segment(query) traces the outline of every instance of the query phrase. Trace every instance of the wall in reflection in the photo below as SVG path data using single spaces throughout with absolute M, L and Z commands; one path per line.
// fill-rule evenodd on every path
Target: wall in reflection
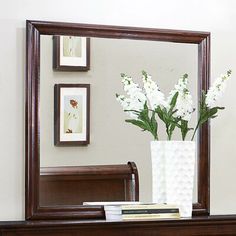
M 140 130 L 124 121 L 127 117 L 116 100 L 115 93 L 124 94 L 121 82 L 120 73 L 125 73 L 132 76 L 136 82 L 141 83 L 141 71 L 144 70 L 151 74 L 161 89 L 167 95 L 177 81 L 179 77 L 185 73 L 189 73 L 190 89 L 196 102 L 197 94 L 197 46 L 189 44 L 180 44 L 172 43 L 131 40 L 91 38 L 91 49 L 90 70 L 87 72 L 57 72 L 52 69 L 52 36 L 41 36 L 40 101 L 40 161 L 41 167 L 64 166 L 72 166 L 127 163 L 127 161 L 134 161 L 139 169 L 140 197 L 140 201 L 151 201 L 151 171 L 150 142 L 152 139 L 151 135 Z M 84 83 L 91 84 L 91 102 L 90 113 L 91 117 L 90 142 L 89 146 L 67 147 L 58 147 L 54 146 L 54 121 L 53 117 L 54 109 L 54 85 L 60 83 Z M 160 128 L 160 136 L 164 140 L 166 137 L 163 126 Z M 180 139 L 179 133 L 172 138 L 175 139 Z M 195 113 L 192 123 L 195 123 L 196 117 Z

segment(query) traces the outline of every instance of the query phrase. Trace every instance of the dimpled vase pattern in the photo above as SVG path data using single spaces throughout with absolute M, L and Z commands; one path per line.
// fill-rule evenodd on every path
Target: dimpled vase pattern
M 189 141 L 152 141 L 151 144 L 152 168 L 152 201 L 159 203 L 175 204 L 179 206 L 180 212 L 181 217 L 192 217 L 192 203 L 193 193 L 194 177 L 195 155 L 195 142 Z

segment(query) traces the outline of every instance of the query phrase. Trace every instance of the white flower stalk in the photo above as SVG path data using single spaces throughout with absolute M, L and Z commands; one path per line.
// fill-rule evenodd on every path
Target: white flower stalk
M 175 117 L 179 117 L 184 120 L 189 121 L 194 110 L 193 107 L 193 102 L 192 97 L 187 87 L 188 85 L 188 76 L 186 73 L 182 78 L 181 77 L 176 85 L 175 84 L 175 89 L 171 91 L 169 97 L 166 99 L 169 105 L 174 95 L 178 92 L 178 95 L 175 107 L 174 109 L 177 110 L 174 114 Z
M 222 94 L 224 93 L 226 87 L 226 83 L 231 74 L 231 70 L 230 69 L 227 73 L 227 74 L 222 75 L 215 80 L 213 84 L 208 91 L 206 95 L 206 100 L 205 102 L 208 108 L 212 108 L 212 107 L 216 106 L 216 103 L 221 96 L 222 98 Z
M 131 77 L 125 76 L 127 75 L 122 74 L 122 82 L 124 86 L 124 91 L 127 93 L 128 97 L 126 97 L 122 95 L 117 95 L 117 99 L 120 103 L 123 108 L 124 111 L 128 111 L 127 112 L 131 118 L 137 119 L 138 117 L 135 111 L 139 111 L 143 110 L 145 102 L 147 101 L 146 97 L 142 91 L 141 87 L 140 89 L 138 85 L 139 84 L 134 83 Z
M 177 115 L 181 117 L 184 120 L 189 121 L 191 120 L 191 116 L 194 110 L 193 106 L 193 102 L 192 97 L 189 91 L 187 90 L 185 90 L 180 96 L 177 100 Z
M 140 88 L 138 84 L 134 82 L 132 78 L 124 74 L 121 75 L 124 88 L 124 90 L 128 96 L 120 95 L 116 95 L 118 101 L 121 105 L 123 109 L 132 119 L 126 119 L 125 121 L 140 128 L 144 131 L 150 132 L 154 139 L 155 140 L 159 140 L 158 132 L 159 120 L 164 123 L 168 140 L 171 140 L 174 130 L 177 128 L 181 130 L 182 140 L 185 140 L 189 131 L 193 129 L 193 134 L 191 140 L 193 140 L 198 129 L 201 126 L 210 119 L 216 118 L 218 111 L 224 109 L 224 107 L 220 107 L 215 105 L 218 100 L 222 95 L 225 89 L 227 81 L 231 74 L 231 69 L 225 75 L 221 75 L 221 77 L 217 78 L 206 94 L 203 90 L 199 103 L 199 114 L 197 123 L 194 129 L 189 127 L 189 122 L 194 111 L 192 97 L 188 89 L 188 75 L 186 74 L 179 79 L 178 82 L 170 92 L 166 101 L 164 95 L 160 90 L 158 86 L 145 71 L 142 72 L 143 88 Z
M 120 103 L 124 111 L 126 110 L 130 110 L 131 104 L 130 106 L 131 102 L 130 98 L 127 98 L 123 95 L 117 95 L 117 98 L 116 98 L 119 103 Z M 127 112 L 129 116 L 136 119 L 138 117 L 132 112 Z
M 143 76 L 142 78 L 144 87 L 146 94 L 146 96 L 148 99 L 151 109 L 154 110 L 158 107 L 156 106 L 161 106 L 165 107 L 167 106 L 167 102 L 165 101 L 165 97 L 163 93 L 160 90 L 157 84 L 152 80 L 151 76 L 147 74 L 147 73 L 143 71 Z
M 220 107 L 215 104 L 222 95 L 224 91 L 226 86 L 226 82 L 230 76 L 232 72 L 230 69 L 225 75 L 222 75 L 218 78 L 215 81 L 208 91 L 206 95 L 204 91 L 203 90 L 202 98 L 200 101 L 200 112 L 198 121 L 196 126 L 191 140 L 193 140 L 195 135 L 198 128 L 210 119 L 216 118 L 218 115 L 218 111 L 224 109 L 224 107 Z

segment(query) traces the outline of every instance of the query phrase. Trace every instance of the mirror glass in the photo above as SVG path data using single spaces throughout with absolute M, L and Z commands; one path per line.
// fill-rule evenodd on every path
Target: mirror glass
M 130 161 L 136 162 L 139 174 L 140 196 L 140 201 L 151 202 L 151 165 L 150 142 L 152 139 L 151 135 L 125 122 L 128 117 L 122 109 L 120 105 L 116 100 L 115 94 L 125 94 L 122 86 L 120 74 L 124 73 L 133 77 L 134 81 L 142 85 L 141 78 L 141 71 L 144 70 L 148 72 L 157 83 L 166 96 L 174 86 L 182 75 L 186 73 L 189 75 L 189 87 L 193 96 L 194 104 L 197 104 L 198 84 L 198 46 L 194 44 L 151 41 L 122 39 L 90 38 L 90 69 L 87 71 L 59 71 L 53 70 L 53 36 L 41 35 L 40 50 L 40 167 L 77 166 L 112 164 L 124 164 Z M 90 84 L 90 143 L 85 146 L 54 146 L 54 84 Z M 197 174 L 195 176 L 194 202 L 197 202 Z M 166 140 L 166 135 L 161 125 L 159 135 L 162 140 Z M 192 127 L 196 124 L 197 113 L 196 110 L 191 121 Z M 173 137 L 173 140 L 182 140 L 178 130 Z

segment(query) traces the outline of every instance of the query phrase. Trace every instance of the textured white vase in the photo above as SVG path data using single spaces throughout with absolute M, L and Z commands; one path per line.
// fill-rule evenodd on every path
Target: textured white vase
M 175 204 L 179 206 L 180 210 L 180 217 L 192 217 L 192 203 L 193 193 L 194 177 L 195 155 L 195 142 L 189 141 L 152 141 L 151 144 L 152 168 L 152 201 L 159 203 Z

